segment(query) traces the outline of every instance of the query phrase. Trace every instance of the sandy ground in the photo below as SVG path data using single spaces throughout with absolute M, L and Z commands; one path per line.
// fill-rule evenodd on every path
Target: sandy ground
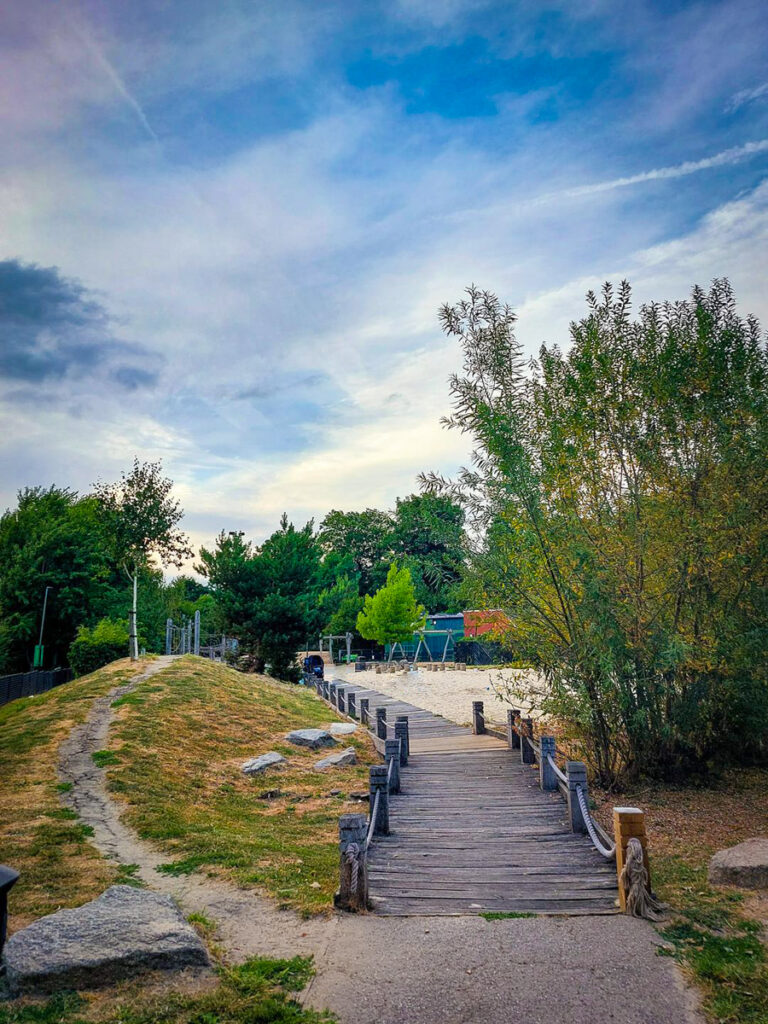
M 462 725 L 470 724 L 473 701 L 483 700 L 486 722 L 504 724 L 508 707 L 517 707 L 527 712 L 531 705 L 524 700 L 517 700 L 510 704 L 500 701 L 495 692 L 500 686 L 510 682 L 525 686 L 528 680 L 535 684 L 536 673 L 521 670 L 473 668 L 469 666 L 465 671 L 452 670 L 438 671 L 410 670 L 378 674 L 374 671 L 355 672 L 353 666 L 337 666 L 332 670 L 327 670 L 328 679 L 340 678 L 355 684 L 368 687 L 418 706 Z

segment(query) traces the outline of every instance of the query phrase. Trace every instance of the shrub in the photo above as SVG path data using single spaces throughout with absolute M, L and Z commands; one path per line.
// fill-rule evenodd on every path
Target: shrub
M 88 674 L 115 660 L 127 656 L 128 652 L 129 631 L 126 623 L 122 621 L 115 622 L 105 618 L 92 628 L 81 626 L 69 649 L 69 663 L 77 676 Z

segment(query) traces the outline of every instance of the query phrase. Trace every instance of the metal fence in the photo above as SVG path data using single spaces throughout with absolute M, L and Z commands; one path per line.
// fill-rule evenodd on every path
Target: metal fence
M 68 668 L 59 668 L 47 671 L 37 670 L 24 673 L 18 673 L 0 677 L 0 706 L 20 698 L 40 694 L 69 681 L 73 678 L 73 671 Z

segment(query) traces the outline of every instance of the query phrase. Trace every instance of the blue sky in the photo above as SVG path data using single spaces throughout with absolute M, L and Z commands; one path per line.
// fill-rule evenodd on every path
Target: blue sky
M 584 292 L 628 275 L 638 300 L 679 298 L 718 275 L 731 277 L 741 308 L 768 322 L 764 284 L 768 228 L 768 7 L 758 2 L 483 3 L 478 0 L 391 0 L 387 3 L 99 0 L 52 4 L 47 0 L 8 0 L 0 12 L 0 218 L 0 506 L 10 505 L 19 486 L 53 482 L 86 490 L 96 478 L 113 479 L 134 457 L 161 458 L 178 485 L 194 542 L 208 542 L 219 529 L 243 529 L 258 540 L 273 529 L 283 509 L 298 522 L 336 508 L 386 507 L 413 490 L 420 469 L 454 471 L 466 456 L 465 441 L 438 426 L 448 403 L 447 375 L 458 367 L 458 350 L 439 333 L 436 310 L 471 282 L 495 291 L 519 313 L 519 336 L 533 355 L 543 341 L 567 344 L 569 321 L 582 315 Z

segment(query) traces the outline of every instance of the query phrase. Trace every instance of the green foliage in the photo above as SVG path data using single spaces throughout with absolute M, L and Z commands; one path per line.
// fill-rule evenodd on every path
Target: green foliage
M 357 625 L 358 631 L 364 638 L 385 644 L 408 640 L 416 629 L 423 628 L 426 620 L 425 608 L 417 603 L 411 575 L 407 568 L 399 569 L 394 562 L 390 568 L 385 585 L 373 596 L 366 596 L 363 610 L 358 614 Z
M 458 587 L 462 579 L 465 553 L 464 514 L 460 505 L 448 496 L 426 493 L 397 500 L 393 536 L 393 547 L 398 561 L 410 570 L 418 601 L 426 606 L 430 612 L 456 611 L 461 609 Z
M 113 661 L 127 656 L 129 635 L 127 625 L 123 622 L 115 622 L 103 618 L 93 629 L 83 626 L 78 629 L 76 638 L 69 647 L 69 663 L 77 676 L 85 675 L 96 670 Z
M 362 512 L 345 512 L 334 510 L 328 513 L 320 525 L 319 539 L 326 557 L 333 556 L 344 562 L 351 559 L 351 566 L 343 571 L 356 574 L 359 582 L 359 593 L 363 595 L 376 589 L 383 584 L 393 553 L 393 532 L 394 522 L 391 513 L 369 508 Z
M 471 288 L 465 301 L 440 311 L 444 330 L 461 341 L 465 372 L 451 380 L 455 413 L 446 423 L 475 437 L 474 469 L 464 470 L 454 486 L 434 474 L 422 480 L 426 488 L 461 499 L 485 546 L 474 562 L 472 583 L 478 606 L 504 609 L 511 622 L 507 645 L 538 668 L 548 683 L 541 708 L 576 724 L 585 755 L 606 784 L 625 771 L 673 776 L 694 768 L 707 769 L 716 756 L 765 757 L 768 720 L 768 670 L 762 653 L 768 646 L 768 522 L 764 514 L 768 482 L 768 359 L 757 321 L 738 317 L 729 283 L 718 280 L 708 294 L 697 288 L 688 302 L 643 306 L 635 320 L 630 317 L 630 286 L 624 282 L 616 295 L 607 284 L 601 298 L 588 294 L 588 316 L 572 326 L 569 350 L 543 346 L 538 362 L 529 367 L 514 336 L 514 314 L 493 295 Z
M 357 617 L 363 606 L 363 600 L 359 595 L 357 581 L 349 576 L 345 575 L 337 579 L 332 586 L 322 591 L 319 596 L 318 601 L 323 633 L 328 633 L 338 635 L 356 631 L 357 625 Z

